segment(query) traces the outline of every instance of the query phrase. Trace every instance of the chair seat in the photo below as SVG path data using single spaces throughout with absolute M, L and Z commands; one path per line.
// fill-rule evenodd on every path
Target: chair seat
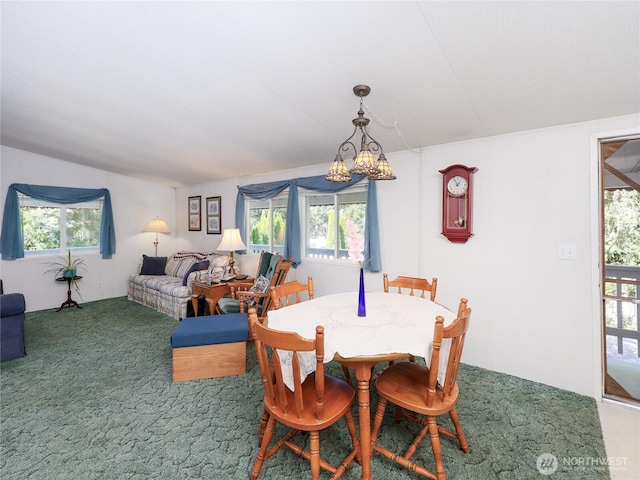
M 241 313 L 240 304 L 240 300 L 227 297 L 225 297 L 218 300 L 218 307 L 220 311 L 224 314 L 230 314 Z M 261 315 L 262 307 L 261 305 L 256 306 L 259 317 Z M 245 312 L 249 309 L 248 308 L 245 301 L 245 306 L 243 314 Z
M 274 416 L 279 422 L 293 428 L 300 428 L 300 423 L 304 424 L 305 431 L 321 430 L 336 422 L 341 417 L 351 408 L 355 395 L 355 390 L 345 382 L 336 378 L 324 375 L 324 397 L 330 399 L 330 403 L 326 403 L 323 410 L 323 416 L 321 420 L 317 419 L 315 402 L 316 394 L 316 382 L 315 373 L 311 373 L 302 384 L 302 394 L 306 408 L 298 415 L 291 412 L 284 413 L 280 407 L 273 402 L 271 398 L 265 398 L 265 406 L 270 415 Z M 293 405 L 295 401 L 294 392 L 286 388 L 285 392 L 288 404 Z
M 443 398 L 443 391 L 438 387 L 431 408 L 426 405 L 427 396 L 429 368 L 410 362 L 393 363 L 379 375 L 376 384 L 376 389 L 380 396 L 403 408 L 425 415 L 441 415 L 449 411 L 451 407 L 457 400 L 459 391 L 457 383 L 453 387 L 451 393 L 447 398 Z
M 225 314 L 236 313 L 240 313 L 240 307 L 239 300 L 225 297 L 218 300 L 218 308 Z

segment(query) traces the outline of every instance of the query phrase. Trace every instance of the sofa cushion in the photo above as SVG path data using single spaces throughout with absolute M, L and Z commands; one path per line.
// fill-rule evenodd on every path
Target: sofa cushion
M 186 286 L 182 286 L 182 279 L 175 277 L 175 282 L 160 283 L 156 286 L 159 288 L 153 288 L 164 294 L 169 296 L 178 298 L 183 297 L 190 297 L 191 293 L 191 288 Z
M 209 260 L 204 260 L 193 264 L 189 269 L 184 276 L 182 285 L 185 286 L 187 285 L 188 278 L 191 273 L 195 271 L 206 270 L 208 269 L 209 265 Z
M 191 293 L 191 289 L 186 286 L 182 286 L 182 278 L 174 277 L 166 275 L 158 276 L 151 276 L 135 275 L 130 277 L 130 282 L 150 290 L 154 290 L 177 298 L 190 297 Z
M 165 269 L 167 261 L 167 257 L 150 257 L 143 254 L 143 261 L 141 270 L 139 275 L 165 275 Z

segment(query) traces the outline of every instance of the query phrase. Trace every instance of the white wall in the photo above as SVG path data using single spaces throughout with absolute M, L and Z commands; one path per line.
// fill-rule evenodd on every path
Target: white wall
M 438 301 L 454 309 L 461 297 L 467 297 L 474 313 L 464 355 L 464 362 L 596 397 L 601 393 L 601 323 L 598 259 L 599 254 L 598 173 L 597 138 L 640 132 L 640 116 L 634 115 L 488 138 L 429 148 L 417 153 L 406 151 L 387 155 L 398 179 L 391 182 L 377 182 L 383 270 L 391 275 L 406 275 L 438 278 Z M 474 236 L 465 244 L 453 244 L 441 235 L 442 176 L 438 171 L 456 162 L 479 168 L 474 180 Z M 233 227 L 236 186 L 326 173 L 328 165 L 304 168 L 177 189 L 178 218 L 191 195 L 223 195 L 223 227 Z M 306 260 L 289 277 L 303 280 L 312 274 L 317 295 L 357 289 L 357 270 L 351 265 L 330 265 Z M 557 259 L 557 247 L 561 244 L 576 245 L 577 261 Z M 382 290 L 382 274 L 367 273 L 365 282 L 368 290 Z M 243 273 L 254 273 L 256 266 L 255 257 L 238 256 Z M 203 235 L 191 235 L 192 243 L 203 245 Z M 186 217 L 179 223 L 186 226 Z
M 640 132 L 640 114 L 433 147 L 418 153 L 405 151 L 386 155 L 399 179 L 389 182 L 377 182 L 383 270 L 389 273 L 438 278 L 438 301 L 454 309 L 462 296 L 467 297 L 474 312 L 463 360 L 467 363 L 510 374 L 599 398 L 601 391 L 601 318 L 599 294 L 598 138 Z M 325 173 L 330 164 L 175 189 L 155 185 L 3 147 L 2 152 L 2 196 L 11 182 L 111 188 L 119 250 L 111 262 L 91 258 L 90 273 L 83 279 L 85 300 L 126 294 L 126 277 L 137 267 L 141 253 L 152 253 L 152 234 L 139 233 L 147 220 L 157 215 L 164 216 L 174 233 L 160 238 L 160 254 L 180 249 L 215 250 L 222 236 L 206 234 L 206 225 L 201 232 L 188 232 L 187 197 L 201 194 L 204 208 L 205 197 L 222 196 L 222 228 L 234 227 L 236 186 Z M 474 184 L 474 236 L 465 244 L 453 244 L 441 235 L 442 175 L 437 171 L 457 162 L 478 168 Z M 27 260 L 2 261 L 2 278 L 18 282 L 19 287 L 11 290 L 27 292 L 31 310 L 56 306 L 64 299 L 61 287 L 42 275 L 41 264 Z M 335 265 L 306 261 L 289 275 L 302 280 L 312 274 L 317 295 L 357 289 L 357 270 L 350 264 Z M 558 244 L 576 245 L 576 261 L 557 260 Z M 240 270 L 246 273 L 256 272 L 256 256 L 238 256 Z M 381 273 L 366 274 L 367 290 L 382 290 Z
M 136 270 L 143 254 L 154 255 L 154 233 L 141 233 L 146 223 L 157 216 L 163 218 L 175 233 L 175 188 L 134 179 L 129 177 L 82 166 L 64 161 L 3 146 L 0 151 L 1 193 L 0 208 L 3 213 L 8 186 L 13 183 L 90 188 L 108 188 L 111 195 L 116 237 L 116 252 L 110 260 L 102 259 L 98 252 L 83 255 L 87 265 L 87 271 L 79 283 L 82 300 L 73 292 L 74 301 L 84 302 L 127 295 L 127 276 Z M 43 263 L 51 260 L 51 256 L 24 257 L 26 258 L 9 261 L 3 259 L 0 263 L 0 271 L 6 292 L 24 292 L 28 312 L 58 307 L 66 300 L 66 284 L 55 282 L 52 274 L 42 274 L 49 268 Z M 174 232 L 168 235 L 160 234 L 158 255 L 166 255 L 175 250 Z

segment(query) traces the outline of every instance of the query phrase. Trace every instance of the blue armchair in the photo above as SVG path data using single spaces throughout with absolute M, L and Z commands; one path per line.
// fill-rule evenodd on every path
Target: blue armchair
M 2 287 L 0 283 L 0 361 L 2 362 L 22 357 L 26 354 L 24 335 L 25 311 L 26 307 L 25 302 L 24 295 L 20 293 L 14 293 L 2 294 Z

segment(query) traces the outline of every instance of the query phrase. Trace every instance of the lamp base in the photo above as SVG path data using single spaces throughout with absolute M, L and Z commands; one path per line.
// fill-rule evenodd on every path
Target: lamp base
M 231 251 L 230 254 L 228 273 L 230 275 L 236 276 L 238 273 L 235 268 L 235 264 L 234 253 L 235 252 Z

